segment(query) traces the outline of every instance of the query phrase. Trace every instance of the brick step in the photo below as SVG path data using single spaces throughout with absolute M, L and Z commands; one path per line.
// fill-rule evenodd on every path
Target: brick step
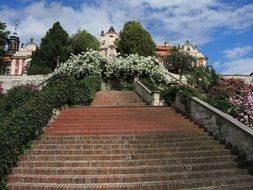
M 133 140 L 152 139 L 158 139 L 169 138 L 168 140 L 172 138 L 186 138 L 191 137 L 208 136 L 202 130 L 196 131 L 189 130 L 191 131 L 189 131 L 180 130 L 176 131 L 171 131 L 168 133 L 155 133 L 147 135 L 127 135 L 127 134 L 122 136 L 118 135 L 107 135 L 83 136 L 78 136 L 80 137 L 72 136 L 63 136 L 65 137 L 59 136 L 55 136 L 45 135 L 41 138 L 44 140 L 74 140 L 78 139 L 87 140 Z
M 163 113 L 165 114 L 160 115 L 160 113 L 154 113 L 148 114 L 150 113 L 128 114 L 107 114 L 105 113 L 100 115 L 98 114 L 93 114 L 89 115 L 85 114 L 70 114 L 60 115 L 57 117 L 57 121 L 61 122 L 64 121 L 89 121 L 93 120 L 102 121 L 117 121 L 117 117 L 118 119 L 120 117 L 123 121 L 127 119 L 134 121 L 141 121 L 138 119 L 142 118 L 144 120 L 150 120 L 159 121 L 158 117 L 159 118 L 163 119 L 162 120 L 174 122 L 175 121 L 186 122 L 190 120 L 188 119 L 177 116 L 169 116 L 168 113 Z M 156 116 L 159 114 L 159 117 Z
M 137 129 L 154 129 L 158 127 L 158 128 L 171 129 L 179 129 L 177 128 L 183 129 L 181 128 L 185 129 L 194 127 L 198 127 L 197 126 L 186 124 L 179 125 L 175 124 L 168 124 L 158 123 L 154 124 L 150 123 L 145 123 L 145 122 L 141 124 L 131 124 L 126 123 L 110 124 L 111 123 L 105 124 L 98 124 L 94 123 L 86 124 L 72 124 L 74 125 L 68 124 L 60 124 L 62 125 L 53 124 L 52 127 L 46 129 L 46 130 L 51 131 L 64 130 L 62 131 L 75 130 L 87 130 L 106 129 L 124 129 L 128 128 Z
M 252 190 L 253 188 L 253 182 L 249 182 L 249 183 L 238 184 L 228 185 L 213 186 L 207 187 L 195 188 L 191 188 L 191 190 Z M 183 190 L 190 190 L 187 188 L 185 189 L 180 189 Z
M 140 122 L 125 120 L 127 121 L 118 122 L 120 121 L 110 121 L 106 120 L 108 121 L 103 121 L 91 122 L 93 121 L 86 122 L 88 121 L 82 122 L 56 122 L 51 126 L 56 127 L 75 127 L 98 126 L 103 127 L 116 126 L 120 126 L 137 125 L 138 127 L 145 126 L 157 125 L 162 126 L 176 126 L 174 125 L 181 126 L 186 126 L 197 127 L 199 126 L 192 124 L 194 123 L 182 122 L 170 122 L 154 121 L 148 120 Z
M 30 151 L 29 150 L 29 155 L 72 155 L 83 154 L 85 155 L 98 154 L 140 154 L 147 153 L 145 154 L 157 153 L 178 152 L 176 151 L 184 152 L 193 151 L 214 150 L 224 150 L 224 146 L 220 145 L 207 145 L 203 146 L 199 145 L 199 146 L 178 147 L 164 147 L 152 148 L 146 149 L 148 148 L 140 149 L 108 149 L 100 148 L 100 145 L 98 145 L 94 147 L 96 148 L 94 149 L 66 149 L 34 149 Z
M 69 184 L 73 183 L 75 184 L 82 183 L 80 184 L 97 183 L 118 183 L 146 181 L 163 181 L 172 180 L 189 179 L 212 178 L 217 178 L 225 176 L 228 177 L 235 177 L 239 176 L 241 177 L 246 175 L 248 171 L 232 170 L 216 170 L 205 172 L 169 172 L 165 169 L 156 171 L 151 168 L 148 170 L 142 170 L 140 174 L 138 171 L 134 172 L 135 168 L 129 169 L 129 173 L 124 174 L 120 173 L 115 173 L 107 169 L 108 173 L 92 172 L 82 175 L 67 175 L 63 174 L 59 170 L 58 174 L 54 174 L 48 173 L 34 175 L 24 174 L 14 174 L 7 177 L 9 182 L 17 181 L 15 182 L 42 183 L 65 183 Z
M 152 113 L 156 112 L 165 113 L 175 113 L 175 110 L 170 107 L 156 106 L 151 106 L 133 107 L 111 107 L 108 109 L 109 108 L 105 106 L 106 107 L 84 107 L 76 108 L 78 107 L 73 108 L 69 108 L 62 111 L 63 114 L 76 114 L 80 113 L 84 114 L 103 113 L 111 114 L 114 113 L 118 114 L 123 113 L 140 113 L 140 111 L 147 113 Z
M 175 125 L 179 127 L 183 126 L 182 127 L 186 126 L 197 127 L 197 125 L 192 124 L 194 123 L 185 122 L 179 123 L 181 122 L 176 123 L 178 122 L 156 121 L 151 121 L 147 120 L 142 122 L 128 121 L 130 120 L 123 121 L 119 122 L 121 121 L 114 122 L 110 121 L 106 120 L 108 121 L 102 121 L 92 122 L 92 121 L 84 123 L 76 123 L 78 122 L 72 123 L 59 123 L 55 122 L 52 126 L 57 127 L 74 127 L 93 126 L 98 126 L 102 127 L 117 126 L 115 127 L 121 126 L 125 126 L 134 125 L 138 127 L 147 126 L 159 125 L 160 126 L 175 126 Z
M 65 113 L 60 114 L 57 118 L 57 121 L 74 121 L 78 120 L 83 121 L 95 120 L 95 119 L 99 121 L 105 120 L 109 120 L 107 119 L 114 121 L 120 116 L 120 119 L 124 120 L 127 119 L 134 120 L 138 120 L 139 118 L 148 119 L 152 119 L 158 122 L 159 118 L 170 120 L 173 121 L 176 119 L 180 119 L 180 122 L 189 121 L 189 120 L 180 116 L 175 115 L 171 116 L 166 112 L 165 113 L 157 112 L 147 113 L 143 112 L 129 113 L 110 113 L 106 112 L 108 113 L 103 113 L 83 114 L 73 113 L 63 114 Z M 156 114 L 160 114 L 158 118 Z
M 189 129 L 191 130 L 183 130 L 177 129 L 179 130 L 172 130 L 168 132 L 156 132 L 148 134 L 131 134 L 130 132 L 123 135 L 97 135 L 81 136 L 75 137 L 77 136 L 66 135 L 65 137 L 46 134 L 43 137 L 42 135 L 42 139 L 51 139 L 49 138 L 58 139 L 83 139 L 90 139 L 94 140 L 101 139 L 107 139 L 105 140 L 112 139 L 137 139 L 148 139 L 167 138 L 184 138 L 191 137 L 208 136 L 207 134 L 202 131 L 202 129 L 195 130 Z
M 144 153 L 137 153 L 129 155 L 123 154 L 100 155 L 81 155 L 83 154 L 75 155 L 49 155 L 51 156 L 45 155 L 27 155 L 22 157 L 21 160 L 72 160 L 108 160 L 137 159 L 142 159 L 163 158 L 171 158 L 176 157 L 180 158 L 184 157 L 188 157 L 209 156 L 215 156 L 222 155 L 226 154 L 226 155 L 230 154 L 230 150 L 227 150 L 219 149 L 217 150 L 211 150 L 195 151 L 175 152 L 155 153 L 148 153 L 150 154 Z
M 78 161 L 74 160 L 64 161 L 23 161 L 19 162 L 19 166 L 22 167 L 128 167 L 135 166 L 135 167 L 152 165 L 152 166 L 156 165 L 177 164 L 196 164 L 200 163 L 204 164 L 205 163 L 222 162 L 226 162 L 233 161 L 237 159 L 237 156 L 229 155 L 223 155 L 221 156 L 213 156 L 199 157 L 187 158 L 189 157 L 183 158 L 171 158 L 155 159 L 151 159 L 127 160 L 112 160 L 90 161 L 82 160 Z
M 71 149 L 79 149 L 83 150 L 96 149 L 114 149 L 112 150 L 119 149 L 142 149 L 163 148 L 176 147 L 174 148 L 197 146 L 216 146 L 218 145 L 218 141 L 210 140 L 206 141 L 183 142 L 166 142 L 158 143 L 160 142 L 154 143 L 139 143 L 131 144 L 127 143 L 123 143 L 117 144 L 115 141 L 115 144 L 109 143 L 103 143 L 92 144 L 90 143 L 86 144 L 78 141 L 74 143 L 70 144 L 63 143 L 54 141 L 51 143 L 41 143 L 33 145 L 33 149 L 51 149 L 55 150 L 64 149 L 66 150 Z
M 159 117 L 153 113 L 148 113 L 142 112 L 140 113 L 134 113 L 128 114 L 130 113 L 120 114 L 121 113 L 115 114 L 107 114 L 109 113 L 100 114 L 61 114 L 57 117 L 57 121 L 88 121 L 92 120 L 101 121 L 105 120 L 116 121 L 120 116 L 120 119 L 124 120 L 127 119 L 139 121 L 139 118 L 142 118 L 146 120 L 150 120 L 159 121 L 159 118 L 169 121 L 174 121 L 177 119 L 181 119 L 178 121 L 182 122 L 189 121 L 188 119 L 178 116 L 171 116 L 167 113 L 163 113 L 157 112 L 158 115 L 159 113 Z
M 159 181 L 144 182 L 124 183 L 112 183 L 90 184 L 67 184 L 45 183 L 25 183 L 19 182 L 13 183 L 9 183 L 8 186 L 11 190 L 61 190 L 65 189 L 72 190 L 102 190 L 100 189 L 107 190 L 122 190 L 131 189 L 154 190 L 180 189 L 184 188 L 189 189 L 196 187 L 204 187 L 213 186 L 230 185 L 229 187 L 236 185 L 238 186 L 244 183 L 249 183 L 249 181 L 252 181 L 252 177 L 246 176 L 237 177 L 235 178 L 217 178 L 199 179 L 191 180 L 193 179 L 187 180 L 181 180 Z
M 122 173 L 122 174 L 131 172 L 138 173 L 148 172 L 148 168 L 153 168 L 149 170 L 151 171 L 166 172 L 177 172 L 192 171 L 196 171 L 209 172 L 206 170 L 219 170 L 232 169 L 236 168 L 236 163 L 235 163 L 231 161 L 228 161 L 224 162 L 217 163 L 185 164 L 175 164 L 157 165 L 151 166 L 153 165 L 139 166 L 132 166 L 133 167 L 131 170 L 131 166 L 122 167 L 38 167 L 34 168 L 26 167 L 18 167 L 13 169 L 12 174 L 37 174 L 60 175 L 76 175 L 105 174 L 109 173 L 114 174 L 118 174 Z M 136 172 L 133 171 L 136 170 Z
M 151 128 L 145 129 L 128 128 L 126 129 L 116 129 L 118 130 L 112 129 L 103 129 L 91 130 L 91 129 L 84 131 L 86 130 L 70 131 L 44 131 L 48 134 L 58 136 L 67 136 L 65 135 L 75 136 L 94 135 L 116 135 L 132 134 L 136 135 L 137 134 L 151 134 L 155 132 L 167 132 L 171 130 L 175 131 L 174 130 L 176 129 L 162 128 L 157 128 L 149 129 Z M 187 127 L 186 131 L 188 129 Z M 182 129 L 184 130 L 183 127 Z
M 199 143 L 201 142 L 205 144 L 206 143 L 211 143 L 213 144 L 218 141 L 213 140 L 213 136 L 197 136 L 195 137 L 188 137 L 180 138 L 182 137 L 172 138 L 160 138 L 146 139 L 124 140 L 118 139 L 120 140 L 115 139 L 111 140 L 112 139 L 106 140 L 108 139 L 101 139 L 93 140 L 87 139 L 80 137 L 75 138 L 77 139 L 69 139 L 59 138 L 51 140 L 43 139 L 42 139 L 36 143 L 39 144 L 82 144 L 87 145 L 91 144 L 95 145 L 100 144 L 105 144 L 110 145 L 110 144 L 114 145 L 116 144 L 120 145 L 124 144 L 129 145 L 140 145 L 149 144 L 147 145 L 156 144 L 168 144 L 169 147 L 170 143 L 172 145 L 179 145 L 182 143 L 193 143 L 197 142 Z

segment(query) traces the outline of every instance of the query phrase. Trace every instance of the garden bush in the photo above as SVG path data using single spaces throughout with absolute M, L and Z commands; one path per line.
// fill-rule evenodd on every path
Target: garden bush
M 0 103 L 1 105 L 1 101 L 4 97 L 3 91 L 2 82 L 0 82 Z
M 175 100 L 176 94 L 179 92 L 185 95 L 190 97 L 193 96 L 197 96 L 197 94 L 196 90 L 190 87 L 181 85 L 177 85 L 175 86 L 171 86 L 165 89 L 161 92 L 161 96 L 164 101 L 165 104 L 169 106 L 173 105 L 172 104 Z
M 163 66 L 158 64 L 155 60 L 155 57 L 150 57 L 152 56 L 147 57 L 136 55 L 130 55 L 125 58 L 121 57 L 117 57 L 113 58 L 109 57 L 105 57 L 101 55 L 96 51 L 90 50 L 86 52 L 78 55 L 71 55 L 70 59 L 60 65 L 60 67 L 55 70 L 55 73 L 63 73 L 69 75 L 73 75 L 78 78 L 82 78 L 88 75 L 98 75 L 102 76 L 103 80 L 106 81 L 112 80 L 116 78 L 121 83 L 127 82 L 127 83 L 131 82 L 132 83 L 135 77 L 150 79 L 153 82 L 157 84 L 165 83 L 165 70 Z
M 15 109 L 13 109 L 8 118 L 8 120 L 4 120 L 0 129 L 0 184 L 4 183 L 5 176 L 9 173 L 11 167 L 15 166 L 17 162 L 20 155 L 29 147 L 31 143 L 39 137 L 43 132 L 44 127 L 46 126 L 51 116 L 52 112 L 54 108 L 58 108 L 66 104 L 73 105 L 77 103 L 87 104 L 90 100 L 91 95 L 88 94 L 90 93 L 94 94 L 93 90 L 98 90 L 100 85 L 96 83 L 99 81 L 99 77 L 93 77 L 85 78 L 81 81 L 76 80 L 74 77 L 60 75 L 55 77 L 40 91 L 35 94 L 27 101 L 21 106 L 17 106 L 14 104 Z M 87 95 L 89 95 L 89 98 L 82 98 Z M 87 80 L 92 84 L 87 84 Z M 81 98 L 78 95 L 83 94 Z
M 232 97 L 229 98 L 229 102 L 234 106 L 229 109 L 229 114 L 230 114 L 238 120 L 248 126 L 252 128 L 253 128 L 253 91 L 250 86 L 249 88 L 244 89 L 243 93 L 239 94 L 241 95 L 236 95 Z
M 219 79 L 219 77 L 215 72 L 215 71 L 212 67 L 208 66 L 209 67 L 193 67 L 186 76 L 187 78 L 188 83 L 190 84 L 199 90 L 205 93 L 213 86 L 216 85 Z
M 141 79 L 141 83 L 145 85 L 149 90 L 153 92 L 154 91 L 159 91 L 159 89 L 157 85 L 152 81 L 147 79 Z
M 233 96 L 241 94 L 243 90 L 249 86 L 250 85 L 245 84 L 244 80 L 240 79 L 236 79 L 232 78 L 228 79 L 225 79 L 221 77 L 218 81 L 217 85 L 212 86 L 209 90 L 208 93 L 208 95 L 214 97 L 212 98 L 223 99 L 228 99 Z
M 2 121 L 8 118 L 9 114 L 11 114 L 13 110 L 21 106 L 27 102 L 33 96 L 37 93 L 37 88 L 33 85 L 21 85 L 23 86 L 18 86 L 13 88 L 9 90 L 5 96 L 1 99 L 0 106 L 0 123 L 4 122 Z
M 0 94 L 4 93 L 3 92 L 2 82 L 0 82 Z

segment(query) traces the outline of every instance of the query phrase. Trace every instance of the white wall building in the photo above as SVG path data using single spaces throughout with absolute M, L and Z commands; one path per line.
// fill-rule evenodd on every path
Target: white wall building
M 187 40 L 185 44 L 182 47 L 183 50 L 187 52 L 191 55 L 196 58 L 196 66 L 201 66 L 206 67 L 207 65 L 207 60 L 208 58 L 202 53 L 198 50 L 196 46 L 194 46 Z
M 101 54 L 106 56 L 113 57 L 117 56 L 117 54 L 115 42 L 119 37 L 119 35 L 112 26 L 111 26 L 108 32 L 104 33 L 104 31 L 101 32 L 101 37 L 99 41 L 100 45 L 100 50 Z
M 29 65 L 31 61 L 32 52 L 36 50 L 37 46 L 36 45 L 33 41 L 33 39 L 31 39 L 31 41 L 24 45 L 21 45 L 21 48 L 13 54 L 10 56 L 11 60 L 11 62 L 7 62 L 6 64 L 6 68 L 5 75 L 19 75 L 26 74 L 26 70 Z

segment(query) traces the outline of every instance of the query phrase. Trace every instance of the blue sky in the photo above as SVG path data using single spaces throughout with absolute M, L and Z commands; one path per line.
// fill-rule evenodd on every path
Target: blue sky
M 22 0 L 1 0 L 0 5 L 0 21 L 6 23 L 9 30 L 13 32 L 16 20 L 19 23 L 18 32 L 22 42 L 27 43 L 32 36 L 36 43 L 40 43 L 40 39 L 44 36 L 47 30 L 52 26 L 54 22 L 59 21 L 69 34 L 73 34 L 79 29 L 84 29 L 95 35 L 98 39 L 101 30 L 108 30 L 110 26 L 114 26 L 117 31 L 121 30 L 125 22 L 131 20 L 137 20 L 141 22 L 147 30 L 151 33 L 154 40 L 157 44 L 163 44 L 164 41 L 168 41 L 173 44 L 182 44 L 187 40 L 198 47 L 208 58 L 208 64 L 213 65 L 218 73 L 227 74 L 250 74 L 253 70 L 253 0 L 197 0 L 193 1 L 187 0 L 91 0 L 66 0 L 62 1 L 46 0 L 42 1 Z

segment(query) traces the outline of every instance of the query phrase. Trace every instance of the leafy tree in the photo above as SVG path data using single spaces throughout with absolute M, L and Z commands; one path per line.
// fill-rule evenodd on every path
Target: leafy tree
M 7 43 L 7 39 L 9 32 L 4 30 L 6 29 L 6 24 L 1 22 L 0 23 L 0 75 L 2 72 L 3 67 L 4 69 L 4 63 L 3 56 L 5 53 L 5 46 Z
M 180 75 L 180 79 L 182 75 L 185 74 L 190 71 L 190 69 L 194 66 L 194 62 L 197 60 L 187 52 L 183 51 L 179 46 L 173 48 L 171 54 L 168 55 L 164 60 L 164 65 L 169 71 Z
M 219 80 L 219 76 L 218 76 L 213 68 L 214 67 L 209 66 L 207 67 L 193 67 L 190 71 L 187 76 L 188 83 L 205 92 L 207 92 L 213 85 L 217 84 L 218 80 Z
M 84 30 L 83 31 L 79 30 L 76 34 L 74 34 L 72 38 L 70 40 L 70 51 L 74 54 L 76 55 L 82 52 L 86 52 L 88 49 L 99 50 L 99 47 L 100 45 L 96 37 Z
M 45 74 L 54 71 L 54 70 L 59 62 L 63 62 L 67 60 L 69 54 L 68 51 L 68 34 L 62 27 L 59 22 L 53 23 L 53 27 L 48 30 L 44 38 L 42 38 L 40 48 L 35 51 L 32 55 L 32 59 L 30 67 L 28 69 L 28 74 Z
M 117 42 L 117 51 L 121 53 L 123 55 L 128 54 L 126 55 L 132 54 L 136 54 L 146 56 L 153 55 L 154 53 L 155 48 L 155 44 L 149 32 L 144 29 L 142 25 L 138 22 L 134 21 L 130 21 L 130 22 L 125 23 L 122 31 L 120 34 L 119 39 Z

